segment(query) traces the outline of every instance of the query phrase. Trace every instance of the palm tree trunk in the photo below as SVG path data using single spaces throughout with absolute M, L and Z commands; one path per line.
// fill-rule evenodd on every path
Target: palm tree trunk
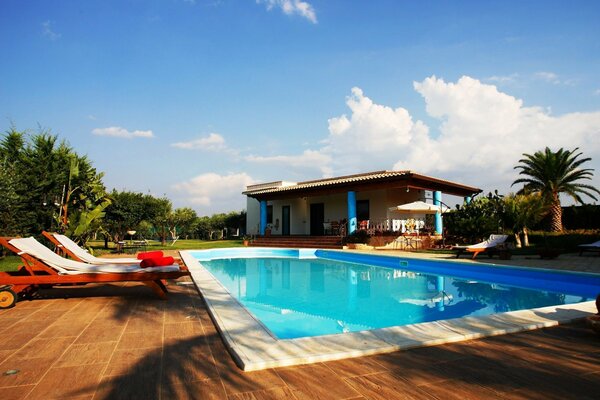
M 562 232 L 563 229 L 562 224 L 562 209 L 559 197 L 557 192 L 553 196 L 553 200 L 550 208 L 551 220 L 551 225 L 550 230 L 554 232 Z
M 523 227 L 523 243 L 525 247 L 529 247 L 528 233 L 528 229 L 527 227 Z
M 515 232 L 514 235 L 517 249 L 522 247 L 520 235 L 520 232 Z

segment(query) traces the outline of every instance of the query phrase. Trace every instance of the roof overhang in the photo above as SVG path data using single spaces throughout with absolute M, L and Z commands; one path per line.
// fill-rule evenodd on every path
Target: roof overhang
M 276 182 L 250 186 L 242 193 L 258 200 L 271 200 L 328 195 L 353 191 L 357 192 L 384 189 L 416 189 L 438 191 L 447 194 L 466 197 L 483 191 L 479 188 L 465 185 L 450 181 L 423 175 L 408 170 L 406 171 L 381 171 L 316 180 L 295 183 L 287 182 Z

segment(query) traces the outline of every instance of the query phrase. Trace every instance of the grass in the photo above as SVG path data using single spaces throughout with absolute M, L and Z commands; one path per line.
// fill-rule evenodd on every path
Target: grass
M 159 250 L 198 250 L 214 248 L 237 247 L 242 247 L 243 245 L 242 240 L 224 240 L 214 241 L 192 240 L 178 240 L 173 246 L 169 245 L 163 246 L 157 241 L 153 241 L 147 246 L 146 251 Z M 8 255 L 5 257 L 0 259 L 0 271 L 16 271 L 21 264 L 21 259 L 17 256 Z M 115 247 L 113 243 L 109 243 L 109 250 L 104 249 L 104 241 L 92 241 L 88 243 L 91 247 L 95 255 L 101 255 L 115 251 Z M 137 249 L 139 252 L 141 249 Z
M 20 257 L 16 256 L 7 256 L 0 259 L 0 271 L 16 271 L 21 264 L 21 260 Z

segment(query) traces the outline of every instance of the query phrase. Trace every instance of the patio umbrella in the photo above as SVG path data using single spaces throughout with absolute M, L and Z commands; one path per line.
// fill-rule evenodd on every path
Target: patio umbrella
M 440 206 L 428 203 L 421 201 L 416 201 L 410 203 L 404 204 L 389 208 L 390 211 L 394 211 L 403 213 L 422 214 L 434 214 L 441 211 L 443 213 L 449 210 L 447 206 Z

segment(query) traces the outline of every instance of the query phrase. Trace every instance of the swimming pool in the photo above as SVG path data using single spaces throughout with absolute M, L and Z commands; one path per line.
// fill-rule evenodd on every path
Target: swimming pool
M 585 315 L 586 310 L 592 311 L 590 301 L 600 289 L 600 276 L 510 267 L 486 266 L 479 264 L 411 259 L 341 251 L 247 248 L 181 252 L 184 258 L 218 328 L 239 365 L 246 370 L 362 355 L 424 345 L 429 345 L 546 326 Z

